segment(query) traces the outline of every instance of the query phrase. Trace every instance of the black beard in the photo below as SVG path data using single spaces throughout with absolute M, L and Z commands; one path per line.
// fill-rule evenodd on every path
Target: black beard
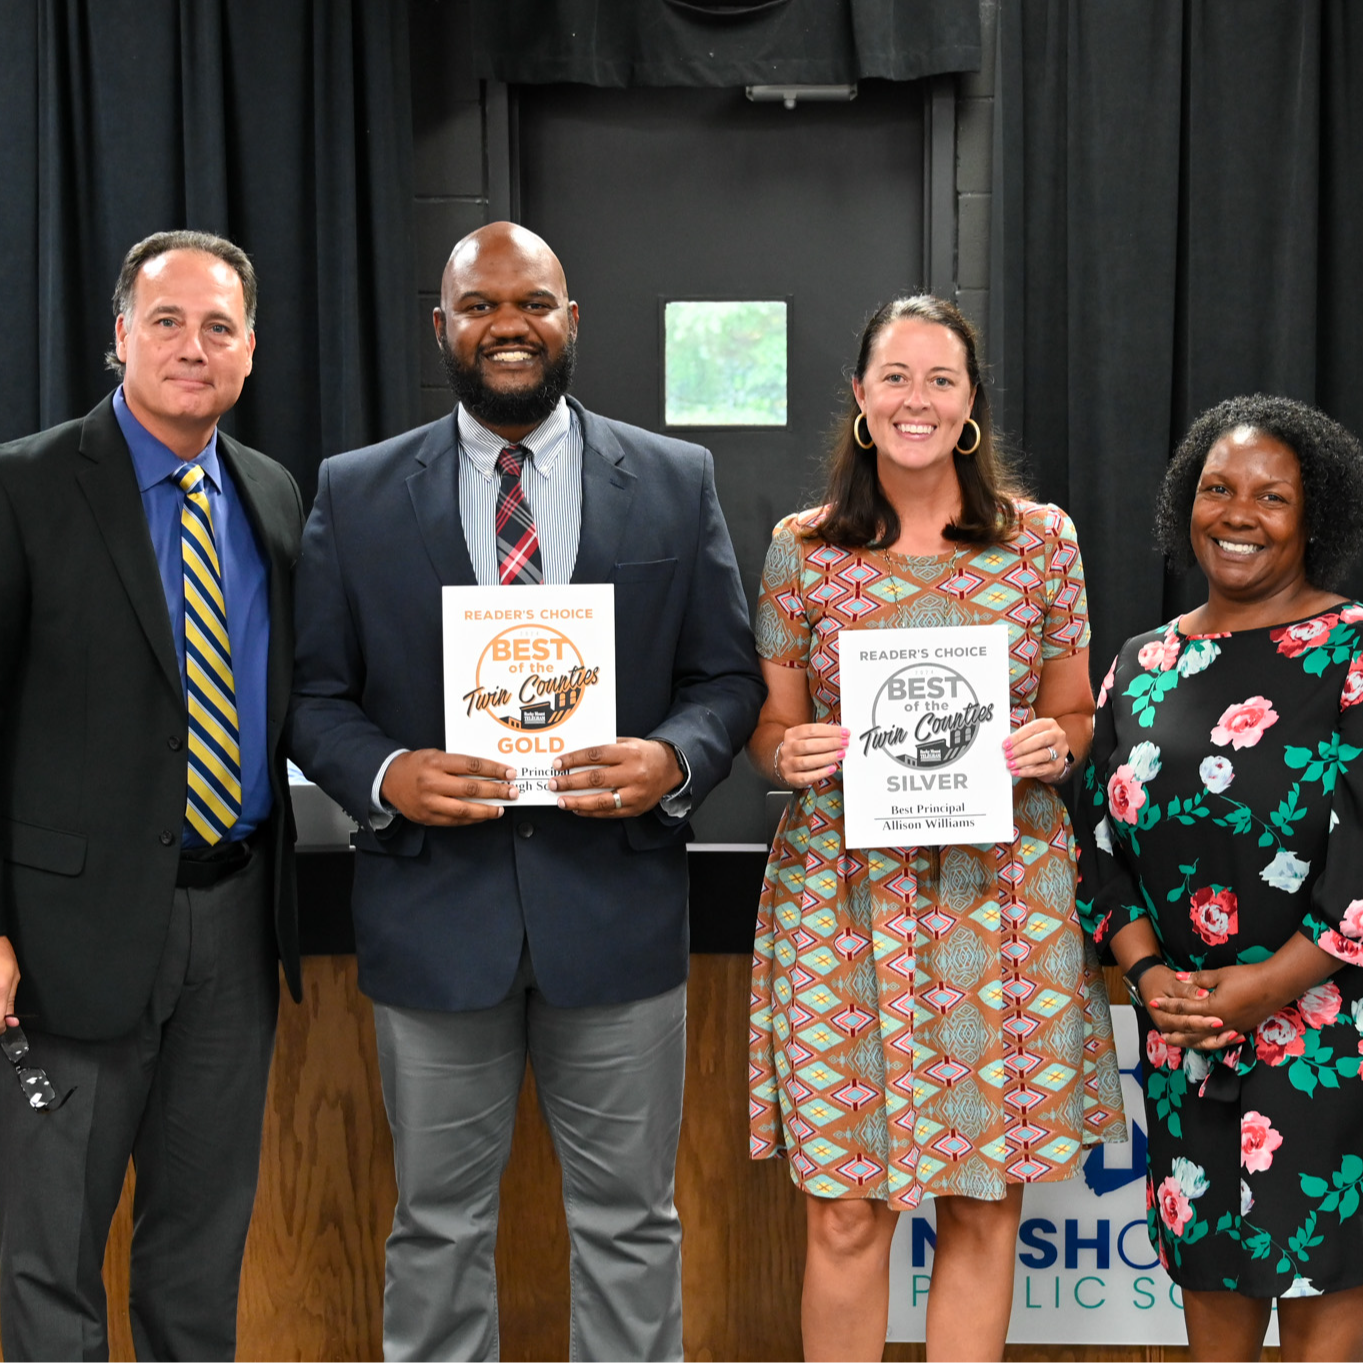
M 502 427 L 536 426 L 546 419 L 570 388 L 576 361 L 576 339 L 570 336 L 556 361 L 546 366 L 542 380 L 532 388 L 508 392 L 492 388 L 484 380 L 477 364 L 470 366 L 462 364 L 442 334 L 439 347 L 446 377 L 455 399 L 482 424 L 491 428 Z

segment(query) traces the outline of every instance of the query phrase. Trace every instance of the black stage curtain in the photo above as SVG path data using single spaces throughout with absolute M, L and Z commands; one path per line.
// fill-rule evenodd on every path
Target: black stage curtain
M 1172 449 L 1194 416 L 1228 395 L 1267 390 L 1313 402 L 1363 434 L 1363 259 L 1363 6 L 1343 0 L 1002 0 L 996 90 L 990 341 L 1000 423 L 1028 454 L 1039 492 L 1072 512 L 1084 551 L 1094 622 L 1093 670 L 1100 676 L 1120 642 L 1204 598 L 1200 574 L 1169 581 L 1150 537 L 1155 494 Z
M 979 0 L 628 0 L 473 0 L 476 74 L 505 82 L 530 84 L 572 82 L 600 86 L 733 86 L 792 83 L 851 84 L 863 78 L 909 80 L 940 73 L 980 69 Z
M 8 325 L 0 330 L 0 439 L 12 438 L 84 413 L 115 384 L 101 359 L 112 338 L 110 299 L 120 260 L 131 243 L 158 229 L 188 226 L 226 234 L 250 252 L 260 277 L 256 364 L 238 407 L 223 425 L 291 468 L 310 501 L 320 457 L 413 425 L 418 381 L 411 313 L 413 291 L 411 133 L 406 5 L 374 0 L 0 0 L 0 295 L 8 299 Z

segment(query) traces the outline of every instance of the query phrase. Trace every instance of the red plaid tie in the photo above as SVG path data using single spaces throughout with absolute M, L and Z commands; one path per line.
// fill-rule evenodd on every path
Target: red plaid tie
M 502 448 L 496 462 L 500 485 L 495 516 L 499 581 L 501 585 L 538 585 L 544 582 L 538 536 L 531 511 L 525 499 L 521 479 L 523 460 L 533 452 L 518 445 Z

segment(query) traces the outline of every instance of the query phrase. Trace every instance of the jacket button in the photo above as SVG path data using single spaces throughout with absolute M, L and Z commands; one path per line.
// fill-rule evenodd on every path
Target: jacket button
M 174 834 L 169 830 L 164 830 L 159 834 L 159 839 L 162 845 L 169 847 L 175 842 Z
M 168 746 L 171 751 L 177 752 L 182 748 L 183 744 L 179 736 L 173 735 L 168 738 Z
M 528 839 L 534 835 L 535 827 L 532 822 L 526 821 L 519 823 L 516 830 L 519 837 Z

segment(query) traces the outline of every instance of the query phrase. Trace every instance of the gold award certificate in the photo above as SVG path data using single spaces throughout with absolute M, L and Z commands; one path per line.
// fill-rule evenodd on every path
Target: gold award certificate
M 519 804 L 554 805 L 559 796 L 548 788 L 554 757 L 584 747 L 616 742 L 614 588 L 610 583 L 549 586 L 470 586 L 442 588 L 446 750 L 512 766 L 518 771 Z
M 851 731 L 844 763 L 845 843 L 849 849 L 1010 842 L 1013 828 L 1012 782 L 1001 745 L 1009 732 L 1009 636 L 1005 623 L 980 626 L 842 630 L 838 641 L 843 725 Z

